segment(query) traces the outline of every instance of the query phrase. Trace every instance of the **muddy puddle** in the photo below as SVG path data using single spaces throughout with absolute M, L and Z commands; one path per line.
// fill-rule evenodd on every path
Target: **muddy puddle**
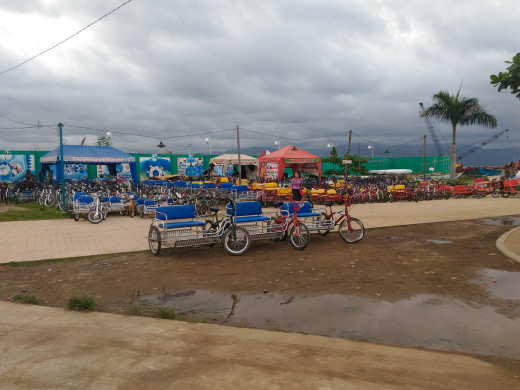
M 453 244 L 453 241 L 440 238 L 442 239 L 430 239 L 426 240 L 427 243 L 438 244 L 440 245 L 445 244 Z
M 362 340 L 382 344 L 498 356 L 520 358 L 520 319 L 518 315 L 508 316 L 491 306 L 470 305 L 450 298 L 426 295 L 419 295 L 400 300 L 390 301 L 353 296 L 331 294 L 315 296 L 295 296 L 280 294 L 247 295 L 243 294 L 225 294 L 200 290 L 165 293 L 140 298 L 140 304 L 148 306 L 165 306 L 175 308 L 176 312 L 189 317 L 204 318 L 216 323 L 318 335 L 355 340 Z M 518 285 L 518 273 L 502 273 L 502 271 L 484 270 L 480 278 L 474 282 L 483 285 L 502 299 L 519 300 L 519 291 L 498 286 L 502 284 Z M 518 301 L 514 305 L 518 312 Z
M 498 298 L 506 300 L 520 301 L 520 272 L 512 272 L 490 269 L 485 269 L 480 272 L 480 277 L 473 281 L 478 284 L 484 285 L 492 296 Z
M 520 226 L 520 217 L 517 217 L 505 216 L 503 217 L 499 217 L 487 218 L 479 219 L 479 222 L 484 223 L 482 224 L 497 226 Z

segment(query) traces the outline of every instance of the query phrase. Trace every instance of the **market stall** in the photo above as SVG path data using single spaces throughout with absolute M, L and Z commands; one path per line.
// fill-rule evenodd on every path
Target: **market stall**
M 317 156 L 291 145 L 289 145 L 271 153 L 258 158 L 259 160 L 260 177 L 265 178 L 274 178 L 281 179 L 283 176 L 285 168 L 291 168 L 293 172 L 304 172 L 318 176 L 321 181 L 321 159 Z
M 230 176 L 234 173 L 230 170 L 230 166 L 232 170 L 234 165 L 238 167 L 239 163 L 238 154 L 224 154 L 217 156 L 210 159 L 210 164 L 214 164 L 214 174 L 221 176 Z M 244 154 L 240 154 L 240 164 L 245 174 L 244 178 L 251 179 L 255 179 L 258 175 L 258 159 L 254 157 Z
M 129 163 L 133 183 L 137 184 L 137 174 L 135 158 L 130 155 L 112 147 L 104 146 L 67 145 L 63 145 L 63 161 L 65 165 L 70 164 L 81 164 L 106 165 L 111 176 L 117 176 L 117 164 Z M 61 182 L 61 170 L 60 151 L 58 147 L 43 156 L 40 160 L 41 166 L 56 165 L 56 181 Z

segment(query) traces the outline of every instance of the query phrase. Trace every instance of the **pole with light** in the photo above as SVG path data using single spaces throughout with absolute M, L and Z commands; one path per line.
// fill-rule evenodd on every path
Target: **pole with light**
M 375 149 L 374 145 L 368 145 L 368 149 L 371 150 L 371 157 L 374 158 L 374 153 Z
M 188 149 L 188 156 L 191 157 L 191 146 L 193 145 L 189 144 L 187 145 Z
M 280 148 L 281 144 L 279 140 L 276 140 L 274 143 L 274 145 L 278 147 L 278 151 Z
M 332 150 L 334 147 L 334 146 L 333 142 L 331 142 L 327 144 L 327 148 Z
M 64 126 L 61 122 L 57 125 L 59 129 L 59 144 L 60 166 L 60 174 L 61 192 L 62 211 L 67 211 L 66 207 L 65 184 L 65 180 L 64 175 L 65 171 L 64 166 L 63 141 L 62 128 Z
M 210 137 L 206 137 L 205 140 L 206 144 L 209 144 L 209 155 L 213 154 L 212 153 L 212 138 Z
M 110 131 L 106 133 L 107 140 L 108 142 L 108 146 L 112 146 L 112 134 Z

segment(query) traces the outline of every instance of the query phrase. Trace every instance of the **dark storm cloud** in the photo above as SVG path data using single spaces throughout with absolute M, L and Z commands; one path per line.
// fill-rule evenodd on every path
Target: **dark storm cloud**
M 346 149 L 346 132 L 352 128 L 357 135 L 352 141 L 365 147 L 369 143 L 395 148 L 419 138 L 428 131 L 419 114 L 419 101 L 429 106 L 433 93 L 445 89 L 456 93 L 462 81 L 462 96 L 477 97 L 498 119 L 500 128 L 493 130 L 476 126 L 461 129 L 457 134 L 460 145 L 475 143 L 505 128 L 519 128 L 518 104 L 509 93 L 498 93 L 489 83 L 489 75 L 505 69 L 505 64 L 518 50 L 515 35 L 519 5 L 514 1 L 413 2 L 409 1 L 277 1 L 251 2 L 229 1 L 157 1 L 132 2 L 59 47 L 21 67 L 0 77 L 1 115 L 27 122 L 53 124 L 64 122 L 68 143 L 78 143 L 85 135 L 90 145 L 103 133 L 76 128 L 72 125 L 158 137 L 153 139 L 114 134 L 114 144 L 128 151 L 153 151 L 161 138 L 173 152 L 185 152 L 189 142 L 196 151 L 206 152 L 205 136 L 196 134 L 241 127 L 241 145 L 261 151 L 279 139 L 325 154 L 327 141 Z M 71 2 L 57 0 L 21 2 L 0 1 L 2 15 L 24 16 L 31 22 L 24 26 L 43 51 L 123 3 L 115 0 Z M 20 32 L 8 24 L 0 27 L 0 71 L 27 59 L 29 55 L 21 48 L 14 50 L 12 43 Z M 34 132 L 1 133 L 6 148 L 31 148 L 50 149 L 56 144 L 55 131 L 49 129 L 45 137 L 35 137 Z M 234 132 L 210 133 L 214 153 L 237 147 Z M 62 38 L 51 41 L 46 32 L 50 22 L 63 25 Z M 433 122 L 441 138 L 450 139 L 450 125 Z M 507 143 L 497 140 L 492 147 L 506 147 Z M 35 15 L 42 19 L 42 26 L 34 25 Z M 8 122 L 0 117 L 0 127 L 7 127 Z M 509 137 L 518 142 L 520 135 Z

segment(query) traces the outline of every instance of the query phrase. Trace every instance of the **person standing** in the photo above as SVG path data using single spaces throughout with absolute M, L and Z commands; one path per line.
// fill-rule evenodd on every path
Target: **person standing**
M 509 166 L 509 177 L 510 179 L 514 179 L 515 178 L 517 173 L 518 173 L 518 169 L 515 163 L 513 162 L 511 162 Z
M 301 196 L 302 184 L 302 180 L 298 172 L 295 172 L 294 175 L 293 179 L 291 181 L 291 187 L 294 201 L 301 201 L 302 197 Z

